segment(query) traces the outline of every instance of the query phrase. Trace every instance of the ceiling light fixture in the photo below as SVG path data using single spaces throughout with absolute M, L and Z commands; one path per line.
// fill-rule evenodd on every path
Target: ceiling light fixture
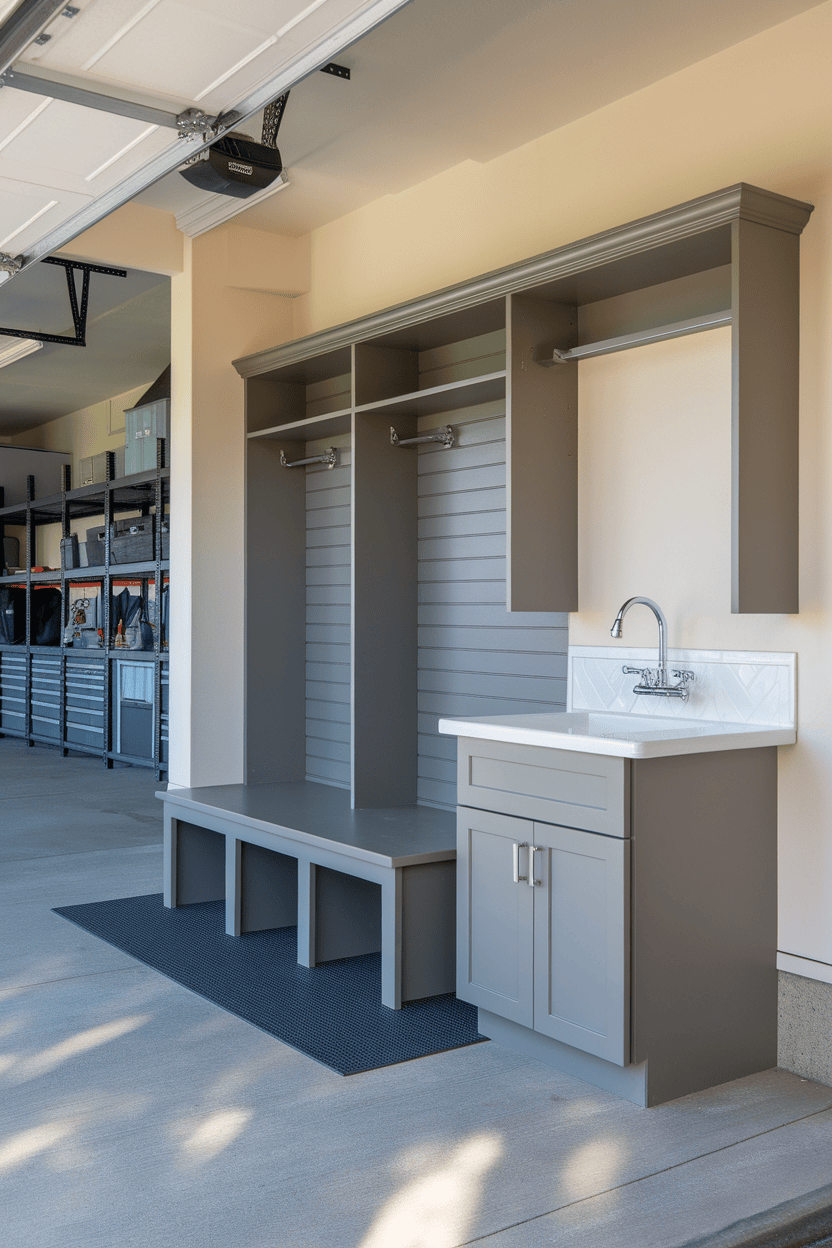
M 43 342 L 27 339 L 21 339 L 0 351 L 0 368 L 5 367 L 25 357 L 42 348 Z

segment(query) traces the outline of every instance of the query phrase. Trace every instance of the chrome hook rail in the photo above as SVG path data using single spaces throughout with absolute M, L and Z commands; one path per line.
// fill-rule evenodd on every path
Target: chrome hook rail
M 446 425 L 426 435 L 403 439 L 399 437 L 394 427 L 390 427 L 390 443 L 395 446 L 409 446 L 427 443 L 441 443 L 447 450 L 454 446 L 455 438 L 451 425 Z
M 330 447 L 324 454 L 294 461 L 287 461 L 283 449 L 280 453 L 280 464 L 284 467 L 291 468 L 321 463 L 326 465 L 329 470 L 335 467 L 337 462 L 337 453 L 335 447 Z

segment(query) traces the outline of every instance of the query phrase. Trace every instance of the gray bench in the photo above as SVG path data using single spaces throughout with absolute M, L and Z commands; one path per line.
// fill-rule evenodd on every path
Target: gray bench
M 402 1002 L 455 991 L 455 880 L 456 834 L 454 813 L 423 807 L 352 810 L 348 792 L 310 782 L 250 786 L 238 785 L 169 790 L 157 794 L 164 804 L 164 904 L 169 907 L 225 898 L 228 935 L 298 924 L 298 963 L 311 968 L 323 961 L 381 951 L 383 1004 L 398 1010 Z

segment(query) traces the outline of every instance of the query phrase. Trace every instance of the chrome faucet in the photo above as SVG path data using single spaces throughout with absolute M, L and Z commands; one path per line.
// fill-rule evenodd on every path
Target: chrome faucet
M 655 696 L 680 698 L 686 702 L 689 696 L 688 683 L 695 679 L 694 673 L 686 670 L 674 670 L 672 674 L 679 680 L 677 684 L 667 684 L 667 623 L 664 615 L 657 603 L 646 597 L 637 596 L 626 600 L 618 612 L 610 632 L 613 638 L 621 638 L 623 618 L 631 606 L 638 604 L 645 605 L 652 610 L 657 620 L 659 637 L 658 652 L 658 665 L 655 669 L 624 666 L 621 671 L 625 674 L 635 674 L 640 676 L 641 680 L 633 689 L 633 693 Z

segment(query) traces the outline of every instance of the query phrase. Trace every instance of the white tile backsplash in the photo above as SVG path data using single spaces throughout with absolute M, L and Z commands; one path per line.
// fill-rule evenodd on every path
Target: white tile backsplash
M 633 688 L 639 677 L 621 673 L 624 665 L 656 668 L 657 650 L 651 648 L 569 646 L 568 709 L 657 715 L 678 718 L 759 725 L 795 727 L 796 653 L 781 653 L 698 650 L 668 650 L 668 669 L 683 668 L 695 672 L 688 701 L 633 694 Z

